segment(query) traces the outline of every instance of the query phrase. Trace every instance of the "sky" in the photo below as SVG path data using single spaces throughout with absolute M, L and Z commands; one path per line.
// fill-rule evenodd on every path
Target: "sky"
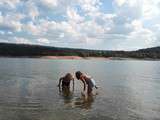
M 107 50 L 133 50 L 150 47 L 156 46 L 160 46 L 160 0 L 0 0 L 0 42 L 14 43 L 35 44 L 43 45 L 60 47 L 79 48 L 94 49 Z

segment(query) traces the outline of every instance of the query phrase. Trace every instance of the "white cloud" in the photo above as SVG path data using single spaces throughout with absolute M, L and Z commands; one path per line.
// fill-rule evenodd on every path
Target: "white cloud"
M 20 37 L 14 37 L 13 40 L 17 43 L 26 44 L 30 44 L 31 43 L 28 39 Z
M 37 35 L 41 34 L 41 31 L 40 26 L 33 25 L 35 24 L 32 22 L 31 22 L 27 23 L 27 24 L 23 26 L 23 30 L 28 32 L 29 33 L 33 35 Z
M 85 19 L 82 17 L 78 14 L 77 15 L 77 11 L 72 8 L 68 7 L 67 10 L 67 14 L 69 22 L 70 21 L 79 22 L 81 22 Z
M 151 47 L 155 44 L 154 43 L 157 39 L 155 36 L 155 35 L 152 31 L 148 29 L 143 28 L 141 29 L 140 29 L 136 31 L 131 32 L 128 37 L 128 41 L 130 41 L 130 44 L 131 42 L 133 47 L 137 47 L 137 49 L 141 48 L 142 47 Z
M 160 7 L 158 5 L 160 2 L 160 0 L 143 0 L 143 1 L 142 5 L 143 3 L 142 10 L 142 11 L 144 19 L 151 19 L 155 16 L 160 15 Z
M 115 0 L 115 1 L 118 6 L 122 6 L 126 1 L 127 0 Z
M 37 39 L 37 42 L 41 44 L 49 44 L 50 42 L 48 39 L 44 38 L 41 38 Z
M 64 38 L 64 33 L 60 33 L 59 38 Z
M 99 7 L 100 3 L 101 4 L 100 0 L 78 0 L 78 1 L 80 4 L 82 8 L 85 12 L 92 13 L 98 11 Z
M 16 8 L 16 5 L 21 1 L 19 0 L 2 0 L 1 2 L 0 0 L 0 5 L 6 6 L 7 4 L 7 7 L 14 8 Z
M 17 31 L 17 32 L 21 31 L 22 25 L 20 21 L 21 20 L 24 18 L 24 15 L 20 13 L 9 13 L 6 15 L 2 15 L 1 11 L 0 14 L 0 29 L 3 30 L 5 29 L 5 31 L 11 31 L 9 32 L 13 31 Z
M 40 2 L 44 5 L 49 8 L 53 8 L 53 7 L 57 6 L 58 2 L 57 0 L 40 0 Z
M 104 4 L 102 0 L 27 0 L 29 1 L 21 0 L 2 0 L 0 3 L 0 37 L 4 37 L 8 40 L 11 40 L 10 36 L 16 37 L 15 41 L 19 42 L 26 41 L 27 43 L 27 40 L 33 43 L 35 41 L 41 44 L 49 44 L 56 43 L 54 45 L 73 47 L 101 48 L 103 46 L 104 49 L 110 48 L 119 49 L 135 48 L 149 46 L 160 42 L 158 42 L 160 30 L 159 24 L 160 14 L 160 0 L 113 0 L 113 3 L 110 9 L 112 10 L 103 11 L 101 8 L 101 4 Z M 22 32 L 23 37 L 17 38 L 16 36 Z M 102 6 L 106 7 L 108 9 L 105 5 Z
M 142 29 L 143 26 L 141 21 L 137 20 L 133 20 L 131 23 L 131 28 L 132 26 L 134 30 L 137 30 Z
M 28 11 L 27 11 L 29 16 L 30 16 L 32 20 L 36 20 L 34 19 L 39 16 L 39 12 L 37 7 L 34 5 L 36 4 L 30 1 L 26 3 L 26 6 Z
M 4 16 L 0 15 L 0 28 L 1 30 L 12 31 L 17 31 L 17 32 L 21 31 L 22 23 L 21 25 L 20 21 L 16 21 L 19 19 L 17 14 L 17 18 L 14 19 L 11 15 Z

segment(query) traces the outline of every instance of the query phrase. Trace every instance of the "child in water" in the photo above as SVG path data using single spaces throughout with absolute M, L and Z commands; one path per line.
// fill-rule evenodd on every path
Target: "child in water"
M 63 91 L 64 90 L 68 89 L 69 91 L 70 87 L 70 82 L 73 81 L 73 91 L 74 89 L 74 78 L 71 73 L 67 73 L 67 74 L 59 79 L 59 84 L 58 85 L 60 92 L 61 90 L 61 86 Z
M 79 71 L 78 70 L 75 74 L 77 79 L 82 81 L 84 85 L 84 89 L 83 89 L 85 92 L 86 88 L 86 84 L 88 86 L 87 89 L 88 87 L 87 91 L 88 95 L 91 95 L 92 93 L 93 88 L 95 87 L 97 90 L 98 86 L 97 88 L 95 81 L 90 77 L 86 75 Z

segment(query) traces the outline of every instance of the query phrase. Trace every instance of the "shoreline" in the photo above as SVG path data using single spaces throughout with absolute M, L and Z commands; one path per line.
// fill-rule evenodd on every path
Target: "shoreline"
M 139 60 L 154 61 L 160 61 L 160 59 L 148 58 L 130 58 L 116 57 L 87 57 L 73 56 L 0 56 L 0 58 L 28 58 L 43 59 L 58 60 Z
M 110 60 L 110 57 L 106 58 L 108 57 L 87 57 L 73 56 L 42 56 L 39 58 L 48 59 L 54 59 L 52 60 L 56 59 L 55 60 L 59 59 L 63 59 L 76 60 L 81 60 L 86 59 L 87 60 L 96 59 L 109 60 Z

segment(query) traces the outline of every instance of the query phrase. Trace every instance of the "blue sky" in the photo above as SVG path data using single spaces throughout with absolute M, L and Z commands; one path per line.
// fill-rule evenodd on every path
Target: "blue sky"
M 17 43 L 37 44 L 44 45 L 63 47 L 80 48 L 95 49 L 114 50 L 132 50 L 160 45 L 160 0 L 0 0 L 0 42 Z

